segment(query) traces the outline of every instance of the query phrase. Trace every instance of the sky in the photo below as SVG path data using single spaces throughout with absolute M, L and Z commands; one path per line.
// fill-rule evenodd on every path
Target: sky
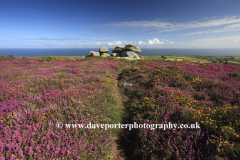
M 124 46 L 127 44 L 134 44 L 141 48 L 240 48 L 240 0 L 0 0 L 0 48 L 75 48 L 104 47 L 113 48 L 117 46 Z

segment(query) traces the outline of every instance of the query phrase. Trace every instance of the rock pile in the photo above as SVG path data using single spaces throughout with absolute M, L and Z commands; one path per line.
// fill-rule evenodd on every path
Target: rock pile
M 113 49 L 111 54 L 108 54 L 108 48 L 104 47 L 99 48 L 99 52 L 91 51 L 89 53 L 87 56 L 87 57 L 96 56 L 100 56 L 104 57 L 113 56 L 118 58 L 122 58 L 130 60 L 136 60 L 140 59 L 139 55 L 134 52 L 141 53 L 141 49 L 135 45 L 133 44 L 128 44 L 124 47 L 125 46 L 117 46 Z

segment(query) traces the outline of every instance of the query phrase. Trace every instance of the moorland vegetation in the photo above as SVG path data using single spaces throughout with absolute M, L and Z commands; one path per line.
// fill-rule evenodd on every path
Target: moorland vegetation
M 201 63 L 204 59 L 193 57 L 185 57 L 180 61 L 175 57 L 165 56 L 154 58 L 148 58 L 132 61 L 110 57 L 54 57 L 16 58 L 12 56 L 0 56 L 0 142 L 0 158 L 13 160 L 20 159 L 112 159 L 112 147 L 116 138 L 122 139 L 121 132 L 128 132 L 129 137 L 135 137 L 134 141 L 128 142 L 123 138 L 120 144 L 126 158 L 131 155 L 137 159 L 239 159 L 240 155 L 240 65 L 229 63 L 238 63 L 238 57 L 229 60 L 228 64 L 209 62 Z M 170 122 L 180 124 L 190 124 L 200 122 L 201 129 L 168 129 L 164 131 L 160 129 L 134 129 L 130 131 L 121 129 L 99 129 L 59 128 L 55 125 L 59 122 L 66 124 L 88 124 L 89 122 L 97 124 L 132 123 L 164 124 Z M 122 90 L 123 83 L 132 83 L 131 87 Z M 117 76 L 119 80 L 116 86 Z M 124 143 L 130 144 L 124 147 Z M 189 62 L 195 58 L 194 62 Z

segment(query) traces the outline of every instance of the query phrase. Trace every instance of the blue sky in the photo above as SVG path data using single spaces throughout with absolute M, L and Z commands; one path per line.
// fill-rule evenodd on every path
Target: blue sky
M 120 0 L 25 0 L 0 0 L 0 48 L 73 48 L 106 47 L 112 48 L 119 45 L 123 46 L 129 43 L 135 44 L 141 48 L 240 48 L 240 0 Z

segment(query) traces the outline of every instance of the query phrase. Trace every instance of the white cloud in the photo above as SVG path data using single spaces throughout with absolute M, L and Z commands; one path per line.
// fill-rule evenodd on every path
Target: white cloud
M 142 41 L 140 41 L 136 44 L 143 45 L 147 45 L 147 43 Z
M 161 42 L 159 39 L 155 38 L 152 39 L 154 40 L 149 39 L 148 41 L 148 45 L 162 44 L 166 44 L 165 43 L 163 38 Z M 168 40 L 166 40 L 166 43 L 168 43 Z
M 165 44 L 174 44 L 174 42 L 169 42 L 169 40 L 163 40 L 165 39 L 160 40 L 157 38 L 152 38 L 154 39 L 149 39 L 145 42 L 141 40 L 139 41 L 91 41 L 79 42 L 78 45 L 87 46 L 85 45 L 98 46 L 109 45 L 109 47 L 113 47 L 121 45 L 123 45 L 123 46 L 127 44 L 135 44 L 141 46 L 139 47 L 144 46 L 161 46 Z
M 102 40 L 104 41 L 86 41 L 80 42 L 77 44 L 82 45 L 88 45 L 97 46 L 106 45 L 106 44 L 110 46 L 114 46 L 127 44 L 127 41 L 106 41 Z
M 148 41 L 148 45 L 152 45 L 156 42 L 154 41 L 149 39 Z
M 201 34 L 216 33 L 231 31 L 236 31 L 240 30 L 240 23 L 236 24 L 228 25 L 226 27 L 218 29 L 212 30 L 203 31 L 193 32 L 185 34 L 180 34 L 180 36 L 185 35 L 190 35 Z
M 121 41 L 117 41 L 115 42 L 117 45 L 121 45 L 123 43 Z
M 240 23 L 240 17 L 232 16 L 231 17 L 227 17 L 221 18 L 202 21 L 193 21 L 181 23 L 174 22 L 158 21 L 131 21 L 119 22 L 104 24 L 99 25 L 105 27 L 110 27 L 119 29 L 124 28 L 128 28 L 139 29 L 139 31 L 150 31 L 154 30 L 155 33 L 168 32 L 183 30 L 190 29 L 200 28 L 211 27 L 215 27 L 224 25 L 228 25 L 238 23 Z M 237 26 L 228 26 L 237 28 L 238 24 L 235 25 Z
M 201 39 L 196 39 L 188 40 L 184 42 L 182 42 L 182 47 L 188 48 L 240 48 L 239 46 L 240 45 L 235 42 L 238 42 L 240 39 L 240 35 L 236 35 L 238 36 L 227 36 L 217 37 Z M 181 47 L 180 45 L 175 46 L 177 47 Z M 179 41 L 178 45 L 180 43 Z
M 114 44 L 112 43 L 106 43 L 111 46 L 112 45 Z

